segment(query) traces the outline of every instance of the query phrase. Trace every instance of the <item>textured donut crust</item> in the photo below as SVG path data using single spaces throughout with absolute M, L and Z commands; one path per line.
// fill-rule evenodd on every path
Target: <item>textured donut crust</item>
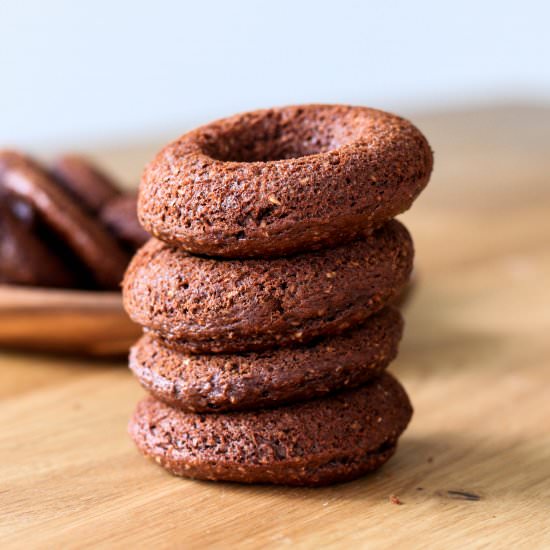
M 194 256 L 153 239 L 137 252 L 127 270 L 123 284 L 124 305 L 132 320 L 161 336 L 167 346 L 189 353 L 228 353 L 270 349 L 276 346 L 286 346 L 308 342 L 317 337 L 341 333 L 362 322 L 400 294 L 409 277 L 413 259 L 413 246 L 409 233 L 402 224 L 393 220 L 368 236 L 342 247 L 285 258 L 237 260 L 218 260 Z
M 412 414 L 412 408 L 405 390 L 391 375 L 384 373 L 368 385 L 315 400 L 261 411 L 203 414 L 182 412 L 148 396 L 139 403 L 129 425 L 129 433 L 141 452 L 154 460 L 173 474 L 197 479 L 234 481 L 244 483 L 267 483 L 304 486 L 319 486 L 354 479 L 381 466 L 393 454 L 398 438 L 407 426 Z
M 129 366 L 144 388 L 158 399 L 172 406 L 191 412 L 217 412 L 269 407 L 288 402 L 303 401 L 322 396 L 337 389 L 356 387 L 379 375 L 396 356 L 403 325 L 401 316 L 396 309 L 386 308 L 377 314 L 369 318 L 362 327 L 331 338 L 324 339 L 311 345 L 294 348 L 280 348 L 264 352 L 235 355 L 216 354 L 200 355 L 184 354 L 166 347 L 161 340 L 150 334 L 145 334 L 130 352 Z
M 144 171 L 140 188 L 138 214 L 142 224 L 148 232 L 160 239 L 180 246 L 193 253 L 234 258 L 277 256 L 334 246 L 350 240 L 362 232 L 375 228 L 409 208 L 428 181 L 433 165 L 432 153 L 424 136 L 408 121 L 391 114 L 367 108 L 336 105 L 305 105 L 249 112 L 214 122 L 186 134 L 163 149 Z

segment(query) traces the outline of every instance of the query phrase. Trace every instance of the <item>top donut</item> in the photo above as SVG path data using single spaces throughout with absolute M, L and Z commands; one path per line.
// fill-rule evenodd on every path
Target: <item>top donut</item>
M 388 113 L 368 108 L 339 105 L 305 105 L 254 111 L 219 120 L 191 131 L 165 147 L 147 167 L 142 177 L 138 205 L 139 218 L 145 229 L 161 240 L 179 246 L 192 253 L 231 258 L 279 256 L 338 245 L 382 224 L 408 208 L 428 182 L 433 163 L 432 152 L 423 134 L 407 120 Z

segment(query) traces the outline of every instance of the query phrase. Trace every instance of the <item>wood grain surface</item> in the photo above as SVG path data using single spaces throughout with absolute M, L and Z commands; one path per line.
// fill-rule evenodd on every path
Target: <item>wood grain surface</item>
M 391 369 L 407 387 L 416 410 L 395 457 L 381 471 L 352 483 L 316 490 L 258 487 L 186 481 L 174 478 L 139 456 L 126 435 L 126 421 L 142 392 L 123 364 L 0 352 L 0 543 L 2 548 L 113 547 L 182 548 L 321 548 L 549 548 L 550 544 L 550 109 L 537 107 L 504 107 L 414 117 L 431 140 L 437 160 L 431 187 L 403 219 L 415 236 L 419 285 L 406 311 L 407 328 L 400 355 Z M 95 153 L 132 182 L 159 143 L 144 147 Z M 392 494 L 403 504 L 391 503 Z

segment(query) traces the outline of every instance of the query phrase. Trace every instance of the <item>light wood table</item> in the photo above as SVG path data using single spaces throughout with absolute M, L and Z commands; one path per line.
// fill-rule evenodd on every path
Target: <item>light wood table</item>
M 123 364 L 107 364 L 82 360 L 11 353 L 0 353 L 0 544 L 2 548 L 117 547 L 264 547 L 463 548 L 550 548 L 550 109 L 529 107 L 504 107 L 475 111 L 435 114 L 413 118 L 432 141 L 437 163 L 431 185 L 409 214 L 402 216 L 416 239 L 419 287 L 406 312 L 407 327 L 399 358 L 391 368 L 409 390 L 416 412 L 393 460 L 379 472 L 355 482 L 316 491 L 194 482 L 174 478 L 139 456 L 126 435 L 126 421 L 142 392 Z M 133 180 L 158 143 L 150 147 L 96 153 L 105 161 Z M 474 493 L 480 500 L 466 500 L 453 491 Z M 404 504 L 391 504 L 390 495 L 396 495 Z

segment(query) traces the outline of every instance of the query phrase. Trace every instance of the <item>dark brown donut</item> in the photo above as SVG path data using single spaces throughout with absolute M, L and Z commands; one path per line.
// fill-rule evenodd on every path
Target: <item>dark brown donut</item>
M 119 187 L 112 179 L 95 165 L 82 156 L 74 155 L 65 155 L 56 159 L 53 164 L 52 171 L 58 182 L 69 194 L 78 200 L 89 212 L 96 213 L 111 200 L 121 194 Z
M 131 350 L 129 366 L 144 388 L 158 399 L 172 406 L 191 412 L 219 412 L 269 407 L 289 402 L 302 401 L 325 395 L 338 389 L 356 387 L 380 375 L 396 355 L 403 325 L 399 312 L 392 308 L 384 308 L 355 330 L 317 341 L 313 345 L 290 348 L 279 348 L 258 353 L 236 354 L 211 354 L 201 355 L 185 354 L 166 347 L 162 340 L 146 333 Z
M 399 437 L 408 424 L 412 414 L 412 407 L 404 389 L 388 372 L 364 386 L 313 400 L 271 409 L 242 412 L 199 414 L 180 411 L 150 397 L 142 399 L 129 423 L 129 433 L 141 453 L 153 459 L 172 474 L 198 479 L 234 481 L 244 483 L 268 483 L 290 485 L 317 486 L 351 480 L 379 467 L 393 455 Z
M 145 244 L 150 237 L 138 222 L 136 209 L 137 205 L 137 196 L 133 193 L 128 193 L 115 197 L 106 203 L 100 212 L 100 218 L 103 222 L 122 244 L 134 250 Z
M 409 208 L 428 181 L 433 163 L 431 150 L 425 138 L 410 122 L 391 114 L 367 108 L 336 105 L 305 105 L 249 112 L 217 121 L 186 134 L 163 149 L 145 170 L 140 189 L 138 213 L 144 228 L 161 240 L 180 246 L 193 253 L 233 258 L 238 257 L 278 256 L 336 245 L 350 240 L 360 233 L 375 228 Z
M 34 235 L 30 226 L 16 217 L 9 206 L 5 204 L 5 200 L 0 197 L 0 251 L 0 283 L 19 284 L 25 285 L 40 286 L 69 287 L 75 285 L 75 279 L 73 275 L 62 262 L 59 257 Z
M 369 235 L 341 247 L 275 259 L 221 260 L 191 255 L 182 250 L 153 239 L 137 252 L 128 268 L 123 283 L 124 305 L 132 320 L 158 334 L 172 348 L 191 353 L 227 353 L 269 349 L 278 346 L 300 345 L 318 337 L 339 334 L 362 322 L 400 294 L 408 279 L 413 262 L 413 244 L 406 228 L 396 220 L 392 220 Z
M 118 244 L 98 220 L 91 217 L 73 198 L 69 196 L 45 170 L 31 159 L 14 151 L 0 151 L 0 191 L 3 195 L 23 201 L 39 216 L 46 227 L 57 235 L 60 240 L 88 270 L 99 287 L 107 289 L 113 289 L 118 287 L 128 261 L 129 255 Z

